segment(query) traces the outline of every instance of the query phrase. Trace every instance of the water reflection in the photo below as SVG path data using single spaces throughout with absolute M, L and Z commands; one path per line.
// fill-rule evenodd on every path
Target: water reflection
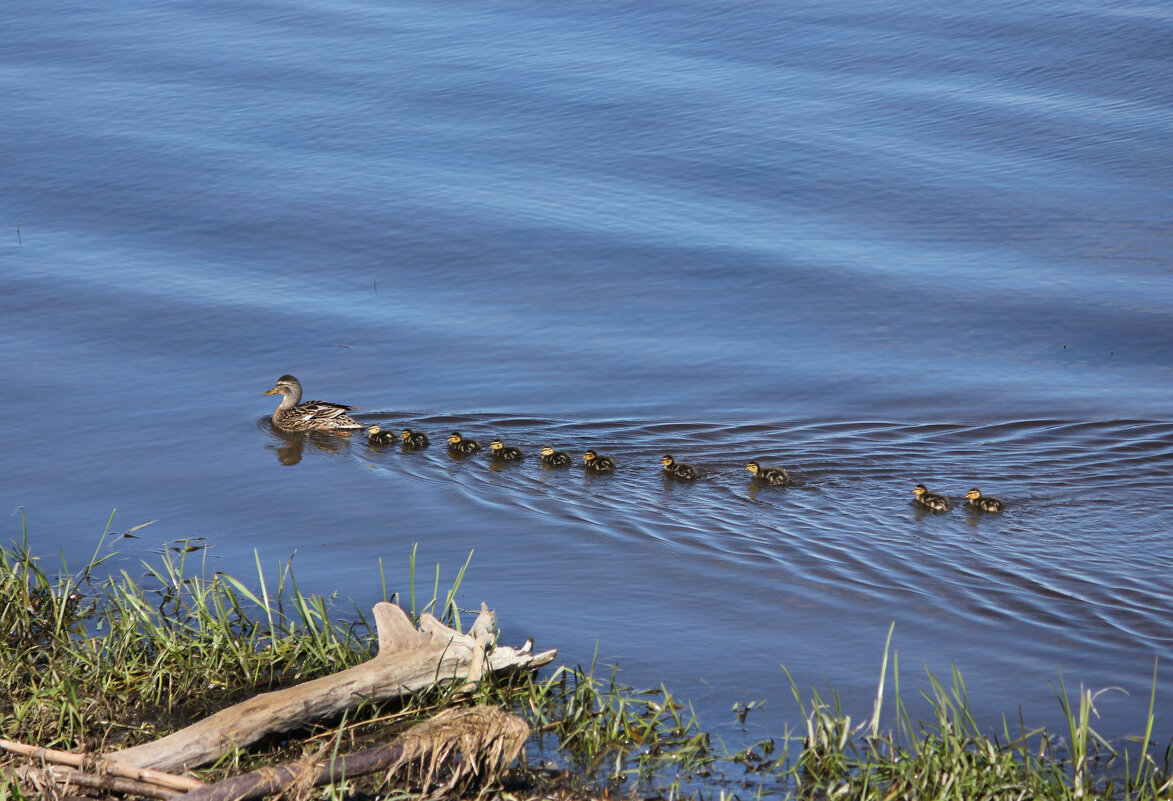
M 331 432 L 327 431 L 289 432 L 280 430 L 270 424 L 270 433 L 277 442 L 271 442 L 265 447 L 277 452 L 278 461 L 283 465 L 290 466 L 300 463 L 307 442 L 318 450 L 330 453 L 342 453 L 347 449 L 351 432 L 343 431 Z
M 487 462 L 489 469 L 495 472 L 501 472 L 514 469 L 520 469 L 524 463 L 523 460 L 507 460 L 494 458 L 490 456 Z
M 660 469 L 660 475 L 661 483 L 665 491 L 670 493 L 678 491 L 687 492 L 690 486 L 695 485 L 698 480 L 689 480 L 676 477 L 664 470 Z

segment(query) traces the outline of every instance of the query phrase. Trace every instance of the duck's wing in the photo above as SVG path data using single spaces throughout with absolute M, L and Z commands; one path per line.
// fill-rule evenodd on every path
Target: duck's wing
M 332 419 L 343 415 L 347 412 L 360 407 L 339 404 L 317 400 L 313 400 L 298 405 L 289 411 L 304 420 Z

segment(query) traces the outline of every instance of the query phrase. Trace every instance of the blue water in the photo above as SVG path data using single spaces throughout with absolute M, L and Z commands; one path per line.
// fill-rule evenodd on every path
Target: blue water
M 956 664 L 991 725 L 1004 713 L 1054 725 L 1059 715 L 1048 681 L 1127 689 L 1100 697 L 1101 730 L 1113 738 L 1140 731 L 1155 659 L 1172 655 L 1173 305 L 1173 13 L 1162 3 L 765 4 L 345 2 L 43 4 L 16 0 L 0 28 L 0 365 L 6 409 L 2 537 L 18 537 L 24 514 L 37 552 L 87 559 L 112 508 L 116 530 L 156 521 L 112 546 L 127 569 L 173 540 L 204 537 L 209 568 L 243 576 L 292 556 L 302 587 L 369 605 L 382 595 L 377 559 L 387 567 L 389 590 L 404 590 L 409 552 L 448 582 L 475 549 L 459 602 L 497 608 L 506 642 L 532 636 L 571 662 L 618 662 L 628 683 L 667 686 L 735 742 L 731 704 L 765 698 L 744 736 L 777 733 L 796 718 L 780 663 L 804 686 L 837 686 L 855 718 L 868 714 L 890 621 L 906 685 Z M 419 453 L 369 449 L 360 438 L 282 438 L 266 422 L 275 405 L 261 394 L 284 372 L 300 377 L 310 397 L 357 405 L 361 421 L 508 440 L 534 455 L 541 444 L 601 450 L 620 462 L 613 477 L 449 459 L 438 445 Z M 956 498 L 974 484 L 1008 502 L 1004 516 L 918 514 L 909 491 L 918 481 Z M 754 488 L 743 465 L 753 457 L 790 468 L 799 487 Z M 657 460 L 667 451 L 703 470 L 696 486 L 665 483 Z M 1168 701 L 1173 673 L 1161 671 L 1158 698 Z

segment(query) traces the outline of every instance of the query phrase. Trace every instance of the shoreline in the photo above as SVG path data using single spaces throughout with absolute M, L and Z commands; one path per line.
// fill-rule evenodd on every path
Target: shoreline
M 1057 736 L 1019 721 L 993 733 L 977 725 L 960 673 L 915 689 L 929 702 L 929 715 L 913 721 L 903 700 L 898 660 L 889 631 L 876 698 L 866 720 L 853 719 L 834 693 L 806 695 L 790 680 L 798 715 L 778 736 L 733 752 L 704 728 L 687 702 L 673 697 L 668 687 L 638 691 L 597 670 L 558 666 L 501 680 L 488 674 L 471 692 L 429 691 L 404 703 L 363 706 L 358 715 L 257 750 L 239 751 L 226 761 L 234 772 L 303 756 L 324 740 L 378 737 L 449 706 L 488 705 L 508 708 L 532 727 L 523 762 L 502 773 L 490 794 L 529 799 L 556 792 L 583 798 L 613 793 L 681 798 L 744 792 L 773 797 L 934 797 L 964 787 L 964 797 L 1165 798 L 1173 789 L 1169 763 L 1173 739 L 1163 738 L 1155 714 L 1155 682 L 1147 721 L 1137 722 L 1143 745 L 1105 742 L 1094 730 L 1096 693 L 1068 691 L 1060 672 L 1056 693 L 1069 727 Z M 155 739 L 253 694 L 331 674 L 372 658 L 376 644 L 372 625 L 356 606 L 353 619 L 341 620 L 339 600 L 301 594 L 288 564 L 273 582 L 261 570 L 247 581 L 221 572 L 188 574 L 185 555 L 164 553 L 139 582 L 126 574 L 103 576 L 98 552 L 80 569 L 50 575 L 29 548 L 25 541 L 0 548 L 0 586 L 8 600 L 0 624 L 8 633 L 3 651 L 3 738 L 66 751 L 109 752 Z M 463 631 L 455 599 L 467 562 L 452 587 L 418 607 L 414 579 L 407 591 L 412 620 L 429 609 L 444 623 Z M 355 798 L 375 798 L 384 780 L 347 780 Z M 226 774 L 223 764 L 195 775 L 212 781 Z M 741 723 L 755 709 L 752 703 L 733 709 Z M 344 784 L 328 785 L 307 798 L 342 791 Z M 29 797 L 9 780 L 10 798 Z M 5 755 L 0 766 L 11 767 L 20 761 Z

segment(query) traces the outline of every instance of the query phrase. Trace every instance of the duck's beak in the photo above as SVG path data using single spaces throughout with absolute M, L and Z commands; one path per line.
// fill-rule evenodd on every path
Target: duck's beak
M 263 395 L 267 395 L 278 394 L 278 390 L 276 386 L 270 390 L 264 393 L 263 394 Z

